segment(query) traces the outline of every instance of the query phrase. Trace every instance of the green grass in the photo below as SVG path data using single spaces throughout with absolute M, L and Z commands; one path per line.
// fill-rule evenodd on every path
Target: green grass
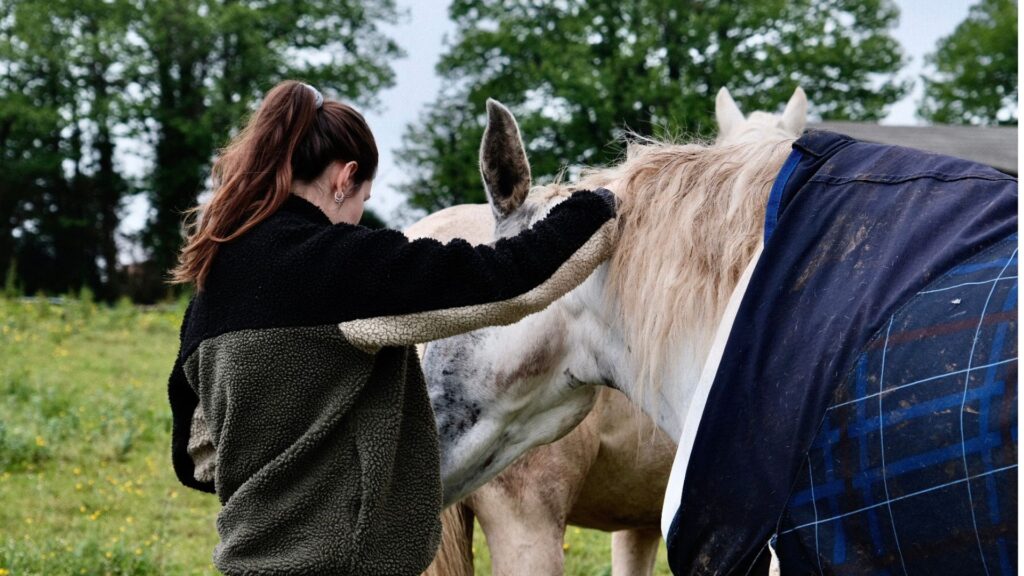
M 138 575 L 147 574 L 216 574 L 210 557 L 217 540 L 215 520 L 219 506 L 215 497 L 182 487 L 175 478 L 169 460 L 170 412 L 166 397 L 166 382 L 177 348 L 177 335 L 183 304 L 147 310 L 123 304 L 110 308 L 84 300 L 67 300 L 62 303 L 0 299 L 0 462 L 0 565 L 0 576 L 40 574 Z M 610 535 L 571 527 L 565 537 L 567 575 L 610 575 Z M 480 529 L 475 531 L 477 574 L 490 574 L 489 557 Z M 657 574 L 669 574 L 662 545 Z

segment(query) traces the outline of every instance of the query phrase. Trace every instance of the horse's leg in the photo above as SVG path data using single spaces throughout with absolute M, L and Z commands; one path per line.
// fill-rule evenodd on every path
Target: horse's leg
M 653 572 L 659 544 L 661 539 L 660 528 L 642 528 L 616 531 L 612 535 L 612 576 L 650 576 Z
M 492 559 L 492 573 L 496 576 L 561 576 L 564 572 L 563 540 L 567 517 L 598 450 L 597 435 L 587 426 L 582 424 L 558 442 L 538 447 L 528 452 L 495 478 L 472 494 L 467 501 L 474 511 L 486 536 Z M 593 420 L 589 414 L 583 423 Z
M 472 576 L 474 572 L 472 544 L 474 517 L 472 509 L 463 502 L 458 502 L 443 511 L 441 515 L 442 525 L 441 543 L 433 561 L 428 568 L 424 571 L 423 576 Z
M 564 524 L 539 509 L 537 514 L 525 514 L 516 506 L 494 506 L 500 502 L 490 500 L 488 508 L 490 513 L 478 516 L 490 550 L 493 576 L 562 576 L 564 572 L 564 554 L 562 546 L 564 535 Z

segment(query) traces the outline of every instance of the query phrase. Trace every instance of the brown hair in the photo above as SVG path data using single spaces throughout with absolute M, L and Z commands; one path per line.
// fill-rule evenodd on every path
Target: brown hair
M 186 211 L 186 219 L 193 217 L 186 242 L 179 255 L 179 264 L 171 271 L 173 284 L 192 283 L 201 291 L 219 245 L 240 236 L 278 210 L 291 192 L 293 179 L 309 182 L 315 180 L 332 161 L 357 161 L 354 183 L 359 185 L 375 176 L 378 162 L 378 152 L 373 135 L 361 114 L 347 104 L 325 100 L 319 109 L 316 105 L 316 96 L 310 88 L 298 81 L 284 81 L 272 89 L 242 131 L 223 149 L 212 170 L 215 191 L 209 202 Z

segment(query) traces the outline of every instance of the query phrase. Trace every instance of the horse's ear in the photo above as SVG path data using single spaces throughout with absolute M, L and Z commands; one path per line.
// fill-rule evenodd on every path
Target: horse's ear
M 486 104 L 488 116 L 487 126 L 483 136 L 480 151 L 480 169 L 488 199 L 497 220 L 505 218 L 520 206 L 526 198 L 531 185 L 531 171 L 517 123 L 511 112 L 503 105 L 492 99 L 488 99 Z
M 789 100 L 783 113 L 781 122 L 784 129 L 789 133 L 795 136 L 799 136 L 803 133 L 807 120 L 808 101 L 805 93 L 801 87 L 797 87 Z
M 718 126 L 718 133 L 720 137 L 729 133 L 744 122 L 745 118 L 726 87 L 722 87 L 719 91 L 716 97 L 716 119 Z

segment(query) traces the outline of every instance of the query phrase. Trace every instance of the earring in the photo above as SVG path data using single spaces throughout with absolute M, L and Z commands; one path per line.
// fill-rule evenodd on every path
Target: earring
M 335 203 L 339 205 L 339 206 L 343 204 L 346 197 L 340 190 L 334 192 L 333 198 Z

